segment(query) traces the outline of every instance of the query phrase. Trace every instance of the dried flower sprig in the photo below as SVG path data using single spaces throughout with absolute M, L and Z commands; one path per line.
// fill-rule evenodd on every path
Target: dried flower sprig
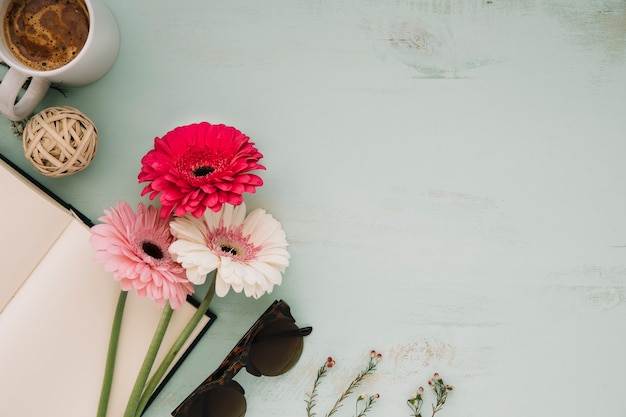
M 330 411 L 325 417 L 329 417 L 333 414 L 339 409 L 343 402 L 362 382 L 366 376 L 372 373 L 375 369 L 378 363 L 382 359 L 382 355 L 374 350 L 370 351 L 370 358 L 368 363 L 359 373 L 348 386 L 346 390 L 342 394 L 336 402 Z
M 364 393 L 358 397 L 356 401 L 355 412 L 355 417 L 365 417 L 366 414 L 371 408 L 375 402 L 375 401 L 381 396 L 377 393 L 373 395 L 369 395 Z M 359 404 L 364 401 L 363 407 L 359 413 Z
M 11 125 L 12 133 L 16 136 L 20 138 L 24 137 L 23 136 L 24 131 L 27 124 L 30 119 L 35 114 L 32 114 L 20 121 L 11 121 Z
M 374 371 L 379 361 L 382 359 L 382 355 L 373 350 L 370 353 L 369 362 L 352 381 L 341 395 L 332 408 L 325 416 L 329 417 L 338 411 L 345 399 L 361 384 L 365 377 Z M 317 375 L 314 381 L 313 388 L 305 401 L 307 405 L 307 417 L 312 417 L 315 415 L 312 411 L 316 404 L 315 400 L 317 396 L 317 390 L 322 378 L 326 375 L 328 369 L 333 367 L 336 364 L 332 357 L 328 357 L 325 362 L 318 370 Z M 357 398 L 356 405 L 356 417 L 364 417 L 366 412 L 370 410 L 375 401 L 380 396 L 377 394 L 370 396 L 363 394 Z M 361 405 L 363 408 L 358 412 Z M 359 404 L 363 401 L 365 401 L 363 404 Z
M 417 392 L 412 395 L 412 397 L 407 400 L 407 403 L 412 412 L 412 416 L 417 417 L 422 417 L 421 413 L 421 409 L 423 404 L 423 398 L 422 396 L 424 392 L 424 388 L 420 386 Z
M 433 417 L 436 412 L 440 411 L 447 400 L 448 392 L 452 391 L 454 388 L 453 386 L 444 384 L 443 380 L 438 373 L 435 373 L 432 379 L 429 380 L 429 384 L 435 393 L 437 401 L 435 405 L 433 405 Z
M 453 386 L 445 384 L 438 373 L 434 373 L 433 377 L 428 382 L 436 396 L 436 403 L 432 405 L 432 416 L 434 417 L 436 413 L 442 409 L 447 399 L 448 393 L 454 389 Z M 412 416 L 417 417 L 422 417 L 421 410 L 423 403 L 423 398 L 424 388 L 420 386 L 417 392 L 412 397 L 407 400 L 407 403 L 412 412 Z
M 312 417 L 316 414 L 311 410 L 316 406 L 315 399 L 317 396 L 317 390 L 318 386 L 322 378 L 326 375 L 328 368 L 334 367 L 335 361 L 329 356 L 326 361 L 318 370 L 317 375 L 314 381 L 313 387 L 311 393 L 308 394 L 308 398 L 304 401 L 307 405 L 306 409 L 307 413 L 307 417 Z

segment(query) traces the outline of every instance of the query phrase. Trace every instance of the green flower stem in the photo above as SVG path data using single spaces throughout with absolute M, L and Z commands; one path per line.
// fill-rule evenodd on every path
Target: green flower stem
M 215 293 L 215 276 L 203 300 L 189 321 L 176 340 L 155 372 L 150 379 L 145 388 L 135 413 L 135 417 L 141 416 L 149 400 L 156 388 L 182 347 L 186 342 L 208 309 Z
M 140 397 L 145 385 L 163 339 L 172 316 L 173 310 L 168 302 L 164 308 L 159 322 L 143 363 L 141 367 L 134 386 L 125 412 L 123 417 L 134 417 L 139 403 Z
M 108 404 L 111 390 L 118 345 L 121 328 L 121 324 L 124 312 L 125 305 L 128 292 L 126 291 L 121 291 L 118 300 L 113 321 L 107 354 L 104 376 L 97 413 L 97 417 L 105 417 L 107 412 Z

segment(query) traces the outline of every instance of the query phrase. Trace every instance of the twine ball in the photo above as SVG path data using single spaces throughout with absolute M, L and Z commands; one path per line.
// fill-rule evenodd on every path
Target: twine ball
M 50 177 L 62 177 L 76 173 L 88 166 L 95 156 L 97 149 L 97 141 L 98 137 L 96 128 L 92 121 L 77 109 L 67 106 L 58 106 L 45 109 L 32 117 L 25 126 L 23 134 L 23 146 L 26 158 L 31 162 L 38 172 Z

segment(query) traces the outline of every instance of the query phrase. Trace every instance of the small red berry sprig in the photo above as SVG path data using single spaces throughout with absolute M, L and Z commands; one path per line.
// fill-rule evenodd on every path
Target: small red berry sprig
M 374 371 L 378 363 L 382 359 L 382 355 L 373 350 L 370 353 L 369 362 L 358 374 L 351 382 L 335 403 L 331 409 L 325 416 L 329 417 L 339 410 L 342 404 L 355 389 L 358 388 L 365 378 Z M 332 357 L 328 357 L 325 362 L 318 370 L 313 386 L 312 390 L 305 402 L 307 405 L 306 409 L 307 413 L 307 417 L 312 417 L 316 414 L 312 411 L 316 404 L 315 400 L 318 394 L 317 391 L 322 378 L 327 374 L 328 369 L 333 367 L 336 364 Z M 379 397 L 379 394 L 370 395 L 362 394 L 356 399 L 355 413 L 355 417 L 365 417 L 366 413 L 371 410 L 372 406 Z
M 432 417 L 434 417 L 436 413 L 442 409 L 447 399 L 448 393 L 454 389 L 453 386 L 445 384 L 438 373 L 434 373 L 433 377 L 428 382 L 432 389 L 436 397 L 436 403 L 432 405 Z M 420 386 L 415 394 L 406 401 L 411 411 L 413 417 L 422 417 L 421 410 L 423 403 L 424 388 Z

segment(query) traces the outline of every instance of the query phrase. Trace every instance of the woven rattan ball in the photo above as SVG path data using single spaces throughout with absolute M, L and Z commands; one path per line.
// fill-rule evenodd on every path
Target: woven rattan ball
M 25 126 L 23 134 L 23 146 L 26 157 L 40 173 L 52 177 L 60 177 L 73 174 L 87 167 L 95 156 L 97 149 L 97 141 L 98 137 L 96 128 L 92 121 L 77 109 L 67 106 L 59 106 L 45 109 L 32 117 Z

